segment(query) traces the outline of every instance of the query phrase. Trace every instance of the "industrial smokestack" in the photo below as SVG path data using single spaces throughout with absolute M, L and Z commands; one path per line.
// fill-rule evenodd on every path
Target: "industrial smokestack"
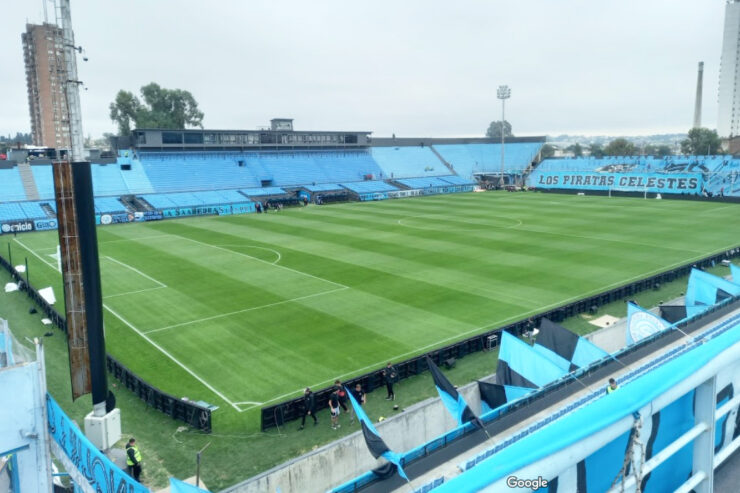
M 702 96 L 703 76 L 703 69 L 704 63 L 699 61 L 698 66 L 698 70 L 696 91 L 695 108 L 694 115 L 693 128 L 697 128 L 701 127 Z

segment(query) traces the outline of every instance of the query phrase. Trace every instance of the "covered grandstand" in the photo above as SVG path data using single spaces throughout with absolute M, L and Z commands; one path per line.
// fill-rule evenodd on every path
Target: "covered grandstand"
M 224 214 L 259 210 L 252 206 L 235 209 L 230 205 L 270 200 L 290 204 L 306 201 L 377 200 L 422 195 L 471 191 L 483 175 L 499 173 L 501 144 L 488 139 L 378 139 L 372 143 L 369 132 L 297 132 L 280 120 L 268 131 L 175 130 L 137 129 L 126 142 L 130 145 L 119 150 L 117 158 L 92 163 L 93 188 L 98 224 L 128 222 L 133 214 L 160 212 L 146 217 L 156 218 L 198 214 Z M 51 159 L 36 159 L 18 163 L 8 162 L 0 169 L 3 192 L 0 198 L 0 223 L 7 224 L 6 231 L 21 230 L 48 229 L 56 217 Z M 505 174 L 519 178 L 536 160 L 545 138 L 507 140 Z

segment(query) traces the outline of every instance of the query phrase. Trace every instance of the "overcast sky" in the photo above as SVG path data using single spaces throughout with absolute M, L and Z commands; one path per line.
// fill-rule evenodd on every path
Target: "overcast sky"
M 82 92 L 84 135 L 115 131 L 107 108 L 120 88 L 135 92 L 152 80 L 166 87 L 190 90 L 200 104 L 206 128 L 252 129 L 276 117 L 294 117 L 297 130 L 370 130 L 377 136 L 482 136 L 490 121 L 500 119 L 501 106 L 496 97 L 496 86 L 507 83 L 513 91 L 505 112 L 515 135 L 604 134 L 636 135 L 687 131 L 692 125 L 697 62 L 705 61 L 703 126 L 716 128 L 718 79 L 725 0 L 375 0 L 371 2 L 266 0 L 71 0 L 76 43 L 87 49 L 88 63 L 79 62 L 80 78 L 89 89 Z M 43 21 L 43 0 L 0 0 L 0 134 L 30 130 L 21 40 L 26 23 Z

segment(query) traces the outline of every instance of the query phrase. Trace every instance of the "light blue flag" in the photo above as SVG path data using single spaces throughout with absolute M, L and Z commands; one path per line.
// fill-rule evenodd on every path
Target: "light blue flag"
M 409 482 L 409 480 L 401 464 L 401 456 L 389 449 L 389 448 L 382 439 L 363 409 L 356 401 L 351 391 L 346 387 L 344 387 L 350 399 L 354 411 L 361 424 L 363 433 L 368 449 L 375 458 L 381 456 L 390 462 L 396 465 L 399 475 Z

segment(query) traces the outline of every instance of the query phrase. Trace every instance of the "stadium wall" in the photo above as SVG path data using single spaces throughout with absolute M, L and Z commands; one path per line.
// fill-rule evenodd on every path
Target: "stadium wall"
M 369 471 L 385 463 L 384 459 L 374 459 L 368 450 L 362 432 L 358 431 L 352 434 L 274 468 L 227 489 L 222 493 L 260 493 L 266 491 L 298 492 L 307 491 L 326 491 L 355 477 L 358 471 Z M 414 405 L 375 425 L 381 436 L 390 448 L 398 452 L 404 452 L 434 441 L 439 438 L 443 440 L 446 433 L 458 427 L 456 422 L 439 398 L 431 398 Z M 477 383 L 474 382 L 458 389 L 476 414 L 480 414 L 481 404 Z

